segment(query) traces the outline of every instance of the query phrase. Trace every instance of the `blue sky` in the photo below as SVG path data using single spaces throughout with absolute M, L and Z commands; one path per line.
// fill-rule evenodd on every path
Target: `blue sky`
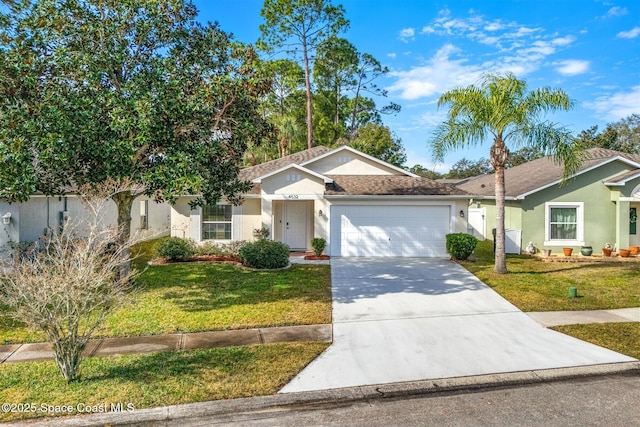
M 434 127 L 445 117 L 445 110 L 437 110 L 436 101 L 442 93 L 455 87 L 477 83 L 480 76 L 487 71 L 510 72 L 527 80 L 530 89 L 547 86 L 562 88 L 577 104 L 572 111 L 548 115 L 547 119 L 566 126 L 576 133 L 595 125 L 601 130 L 610 123 L 640 111 L 640 1 L 568 0 L 474 1 L 382 0 L 334 0 L 332 4 L 343 4 L 350 29 L 344 35 L 360 52 L 370 53 L 390 69 L 390 73 L 377 83 L 389 91 L 388 100 L 378 100 L 379 105 L 392 100 L 403 107 L 397 116 L 384 116 L 384 122 L 401 138 L 407 152 L 409 166 L 419 163 L 431 169 L 447 171 L 453 163 L 464 157 L 474 160 L 488 155 L 489 145 L 450 153 L 442 164 L 434 164 L 428 142 Z M 254 44 L 260 34 L 262 0 L 195 0 L 202 21 L 217 21 L 222 29 L 233 34 L 236 40 Z

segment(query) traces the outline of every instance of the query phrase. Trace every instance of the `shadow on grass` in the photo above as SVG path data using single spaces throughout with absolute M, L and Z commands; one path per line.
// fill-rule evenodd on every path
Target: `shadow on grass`
M 115 363 L 112 358 L 97 358 L 83 362 L 91 365 L 91 373 L 80 380 L 78 384 L 84 384 L 109 380 L 116 380 L 120 382 L 150 382 L 182 376 L 195 377 L 201 371 L 214 369 L 228 376 L 251 368 L 256 360 L 256 351 L 254 347 L 232 347 L 228 348 L 186 351 L 160 352 L 121 359 Z
M 187 312 L 209 311 L 233 306 L 281 301 L 291 299 L 325 302 L 331 300 L 330 287 L 330 274 L 327 266 L 293 266 L 289 269 L 273 272 L 243 271 L 229 264 L 196 263 L 150 267 L 139 279 L 141 290 L 160 290 L 162 297 Z

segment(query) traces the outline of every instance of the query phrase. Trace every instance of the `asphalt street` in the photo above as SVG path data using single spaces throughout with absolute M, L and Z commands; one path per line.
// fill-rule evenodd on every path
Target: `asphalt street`
M 640 373 L 635 373 L 584 378 L 512 387 L 482 388 L 457 392 L 433 393 L 407 397 L 367 399 L 343 404 L 316 405 L 280 408 L 271 408 L 265 411 L 227 414 L 204 418 L 194 418 L 153 425 L 178 425 L 185 427 L 220 425 L 249 426 L 507 426 L 543 426 L 547 427 L 590 426 L 640 426 Z

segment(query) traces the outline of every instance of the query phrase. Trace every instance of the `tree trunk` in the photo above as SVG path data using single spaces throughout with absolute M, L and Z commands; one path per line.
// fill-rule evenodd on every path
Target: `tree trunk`
M 502 274 L 507 273 L 506 258 L 505 235 L 505 189 L 504 166 L 499 166 L 495 171 L 495 185 L 496 207 L 496 243 L 494 272 Z
M 117 223 L 119 235 L 119 240 L 118 244 L 128 241 L 130 237 L 131 217 L 131 211 L 134 198 L 130 191 L 123 191 L 112 196 L 112 198 L 116 204 L 118 213 L 117 219 Z M 125 277 L 130 272 L 130 262 L 124 263 L 123 264 L 120 270 L 120 277 Z M 130 252 L 128 248 L 123 253 L 124 257 L 130 258 Z
M 500 133 L 494 138 L 494 143 L 490 151 L 490 160 L 495 172 L 495 182 L 496 214 L 495 259 L 494 270 L 496 273 L 503 274 L 507 273 L 505 239 L 505 179 L 504 175 L 505 169 L 505 165 L 508 159 L 509 153 Z
M 310 80 L 309 60 L 308 55 L 308 50 L 306 40 L 303 40 L 303 55 L 305 74 L 306 103 L 307 121 L 307 140 L 308 148 L 313 148 L 313 117 L 312 96 Z

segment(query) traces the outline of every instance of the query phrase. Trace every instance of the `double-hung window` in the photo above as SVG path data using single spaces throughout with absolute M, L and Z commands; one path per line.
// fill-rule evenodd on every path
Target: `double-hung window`
M 554 203 L 550 202 L 545 205 L 546 209 L 545 216 L 545 240 L 544 244 L 548 246 L 580 246 L 584 245 L 584 239 L 583 235 L 584 229 L 584 204 L 581 202 L 562 202 Z
M 205 205 L 202 209 L 202 240 L 231 240 L 232 236 L 232 206 L 229 204 L 218 204 L 214 205 Z

